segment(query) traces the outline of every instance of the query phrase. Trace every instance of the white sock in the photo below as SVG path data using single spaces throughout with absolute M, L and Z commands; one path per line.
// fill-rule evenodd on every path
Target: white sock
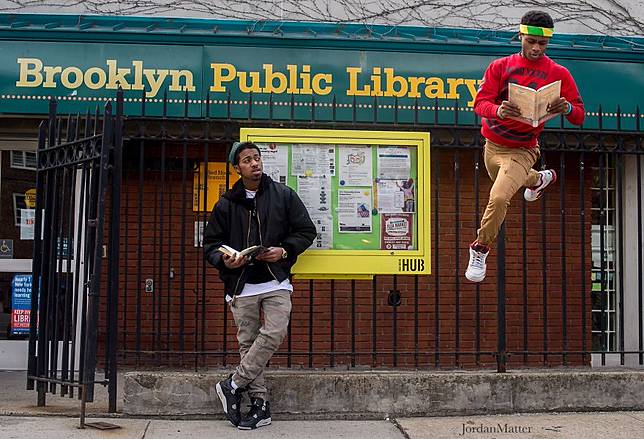
M 238 390 L 238 385 L 234 382 L 235 381 L 231 379 L 231 384 L 232 388 L 236 390 L 237 388 Z

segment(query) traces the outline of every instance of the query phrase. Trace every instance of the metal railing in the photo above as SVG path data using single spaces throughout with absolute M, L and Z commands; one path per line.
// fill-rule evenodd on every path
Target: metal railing
M 207 182 L 194 181 L 198 164 L 226 160 L 228 149 L 242 126 L 431 131 L 432 137 L 432 276 L 376 275 L 372 281 L 322 280 L 295 281 L 292 318 L 287 338 L 270 365 L 308 368 L 331 367 L 493 368 L 503 372 L 509 367 L 554 366 L 589 366 L 594 354 L 604 363 L 611 354 L 618 355 L 618 364 L 643 366 L 642 295 L 642 189 L 641 164 L 644 154 L 639 107 L 625 117 L 618 107 L 607 129 L 603 109 L 596 111 L 596 129 L 570 128 L 563 120 L 548 126 L 540 140 L 542 156 L 537 167 L 557 169 L 559 182 L 537 203 L 526 203 L 518 193 L 508 212 L 504 231 L 488 263 L 488 277 L 483 284 L 471 284 L 464 279 L 468 244 L 474 239 L 490 185 L 482 165 L 482 141 L 476 116 L 454 104 L 451 111 L 414 104 L 399 113 L 398 103 L 385 111 L 376 98 L 367 107 L 357 103 L 340 108 L 335 99 L 320 112 L 313 97 L 304 114 L 294 101 L 278 109 L 270 96 L 259 120 L 251 94 L 244 99 L 246 114 L 234 110 L 232 99 L 205 102 L 205 118 L 188 117 L 189 98 L 186 94 L 184 117 L 167 117 L 167 97 L 163 100 L 164 116 L 146 117 L 145 95 L 141 100 L 141 117 L 128 117 L 125 123 L 124 166 L 121 194 L 121 264 L 118 342 L 119 363 L 132 366 L 201 367 L 224 366 L 237 362 L 235 329 L 227 311 L 216 270 L 205 263 L 196 232 L 208 219 L 209 213 L 193 211 L 193 183 L 207 188 Z M 601 316 L 608 308 L 608 263 L 614 268 L 618 312 L 616 349 L 592 345 L 593 333 L 607 335 L 609 322 Z M 612 222 L 616 232 L 616 258 L 606 261 L 606 224 Z M 615 189 L 617 209 L 608 212 L 602 197 L 609 184 Z M 600 318 L 596 319 L 592 302 L 599 296 Z M 610 181 L 606 181 L 607 159 L 614 170 Z M 635 313 L 626 317 L 625 306 L 637 306 Z M 348 120 L 337 117 L 338 111 L 353 114 Z M 599 190 L 592 189 L 595 176 L 599 174 Z M 593 247 L 596 240 L 600 257 L 597 261 Z

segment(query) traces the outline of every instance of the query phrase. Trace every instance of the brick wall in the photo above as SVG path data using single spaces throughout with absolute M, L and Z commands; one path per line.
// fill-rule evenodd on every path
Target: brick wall
M 432 276 L 376 276 L 375 281 L 295 281 L 290 337 L 283 344 L 271 366 L 320 367 L 349 365 L 381 367 L 495 367 L 496 334 L 497 320 L 497 254 L 494 249 L 488 259 L 488 279 L 477 287 L 463 278 L 468 256 L 467 247 L 475 236 L 474 158 L 478 151 L 432 151 L 439 170 L 438 187 L 432 187 L 432 209 L 438 209 L 438 229 L 432 212 Z M 193 246 L 194 221 L 204 219 L 192 211 L 192 175 L 190 170 L 184 185 L 181 170 L 166 170 L 164 184 L 159 171 L 146 171 L 140 187 L 138 170 L 127 170 L 122 195 L 120 308 L 119 313 L 119 346 L 122 364 L 159 365 L 170 367 L 213 366 L 237 362 L 235 327 L 223 301 L 222 287 L 215 269 L 203 263 L 202 249 Z M 526 204 L 527 286 L 524 293 L 522 191 L 513 199 L 506 222 L 506 319 L 508 351 L 542 352 L 546 347 L 551 352 L 582 350 L 584 333 L 587 350 L 590 346 L 590 173 L 584 175 L 585 224 L 581 224 L 579 156 L 571 153 L 564 156 L 565 174 L 545 196 L 545 211 L 541 201 Z M 513 354 L 510 358 L 509 367 L 566 364 L 572 365 L 589 364 L 580 354 L 542 356 Z M 478 205 L 482 215 L 491 185 L 481 159 L 480 194 Z M 399 289 L 403 302 L 395 309 L 387 304 L 389 291 Z M 546 164 L 560 171 L 559 153 L 545 154 Z M 147 293 L 143 290 L 145 278 L 155 279 L 155 293 Z M 565 223 L 565 259 L 561 236 L 562 210 Z M 459 163 L 459 192 L 456 192 L 455 163 Z M 563 210 L 560 201 L 562 180 L 565 187 Z M 586 261 L 580 261 L 581 247 L 586 247 Z M 524 321 L 524 296 L 527 300 L 527 321 Z M 541 213 L 545 212 L 545 238 Z M 582 295 L 586 294 L 586 307 L 582 308 Z M 524 347 L 524 330 L 527 330 L 527 343 Z M 309 358 L 310 341 L 314 354 Z M 436 364 L 435 351 L 441 353 Z M 587 289 L 582 292 L 582 277 Z M 541 264 L 545 250 L 546 265 Z M 586 235 L 582 243 L 582 226 Z

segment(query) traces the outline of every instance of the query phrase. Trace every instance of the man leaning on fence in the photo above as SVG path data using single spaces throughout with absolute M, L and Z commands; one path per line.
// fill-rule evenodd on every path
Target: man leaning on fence
M 216 384 L 217 393 L 229 421 L 240 429 L 251 429 L 271 424 L 271 417 L 264 377 L 264 368 L 279 347 L 286 334 L 290 316 L 292 286 L 290 282 L 290 271 L 298 256 L 311 245 L 316 235 L 316 229 L 302 201 L 292 189 L 285 185 L 274 181 L 263 172 L 261 152 L 255 144 L 248 142 L 235 142 L 228 157 L 241 178 L 215 205 L 204 234 L 205 258 L 219 270 L 219 275 L 224 284 L 224 294 L 235 321 L 241 361 L 232 375 Z M 257 245 L 262 247 L 256 255 L 236 257 L 222 253 L 219 249 L 223 244 L 239 251 Z M 240 406 L 243 391 L 248 391 L 251 404 L 249 412 L 242 418 Z
M 561 92 L 559 98 L 549 103 L 547 111 L 551 116 L 563 114 L 570 123 L 579 125 L 583 123 L 585 112 L 583 102 L 573 78 L 567 69 L 551 60 L 544 54 L 554 31 L 554 23 L 549 14 L 539 11 L 529 11 L 522 17 L 519 32 L 521 52 L 494 61 L 488 66 L 474 102 L 474 110 L 482 119 L 481 133 L 485 137 L 484 162 L 489 175 L 493 182 L 487 206 L 482 218 L 476 239 L 469 247 L 470 260 L 465 275 L 469 281 L 482 282 L 486 274 L 486 259 L 504 220 L 511 199 L 521 186 L 526 186 L 524 197 L 526 201 L 534 201 L 540 198 L 545 188 L 556 181 L 556 172 L 551 169 L 536 172 L 532 167 L 540 155 L 538 137 L 543 130 L 545 121 L 536 127 L 514 119 L 522 116 L 518 106 L 508 100 L 509 83 L 515 83 L 535 90 L 557 81 L 561 81 Z

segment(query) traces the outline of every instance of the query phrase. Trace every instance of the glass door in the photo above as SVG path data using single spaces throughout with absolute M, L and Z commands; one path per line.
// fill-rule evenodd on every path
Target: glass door
M 0 150 L 0 370 L 26 370 L 27 362 L 27 348 L 29 333 L 29 324 L 31 316 L 31 277 L 34 229 L 34 218 L 36 175 L 36 151 L 20 150 L 5 150 Z

